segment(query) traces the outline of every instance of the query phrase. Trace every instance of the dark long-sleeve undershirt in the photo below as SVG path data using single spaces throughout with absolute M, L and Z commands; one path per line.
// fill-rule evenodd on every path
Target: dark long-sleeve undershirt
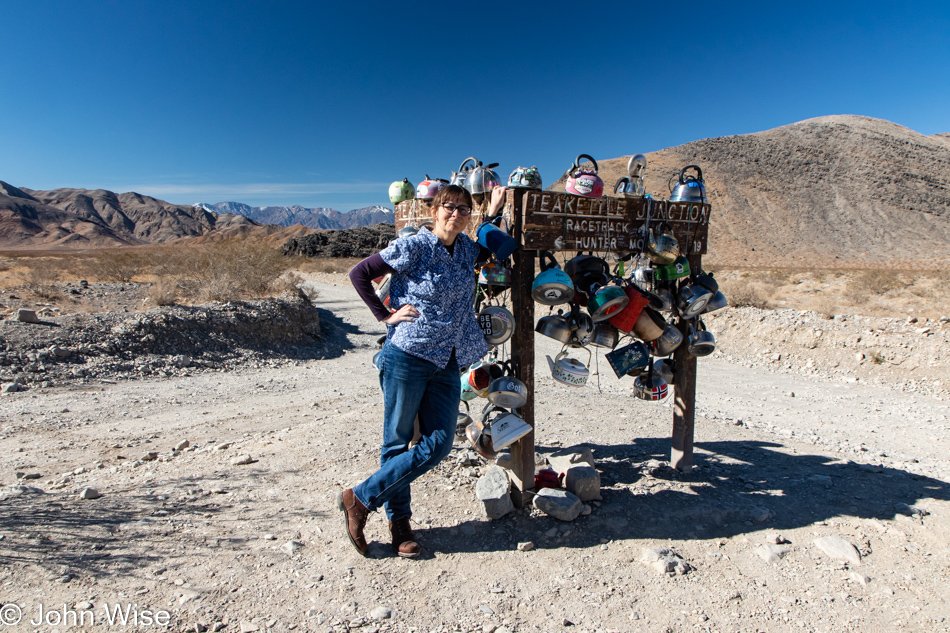
M 377 253 L 359 262 L 349 273 L 350 280 L 360 297 L 369 308 L 378 321 L 382 321 L 389 317 L 392 313 L 383 303 L 376 294 L 372 281 L 374 279 L 396 271 L 384 261 L 381 255 Z

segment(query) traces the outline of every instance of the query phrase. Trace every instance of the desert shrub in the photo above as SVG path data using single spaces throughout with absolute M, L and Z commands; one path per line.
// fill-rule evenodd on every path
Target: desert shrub
M 45 257 L 30 257 L 18 259 L 19 267 L 15 276 L 20 285 L 27 291 L 39 297 L 50 299 L 58 298 L 61 294 L 54 284 L 61 279 L 63 268 L 59 260 Z
M 882 295 L 904 287 L 900 274 L 893 270 L 879 269 L 860 271 L 848 284 L 849 289 L 853 288 L 858 291 L 863 291 L 869 294 L 873 294 Z
M 275 247 L 259 242 L 233 239 L 202 245 L 175 246 L 151 250 L 155 263 L 153 271 L 160 279 L 173 280 L 180 298 L 202 302 L 211 301 L 227 302 L 235 300 L 269 295 L 276 280 L 290 267 L 292 260 L 281 255 Z
M 173 278 L 162 277 L 155 282 L 150 284 L 145 294 L 150 304 L 158 306 L 167 306 L 176 304 L 180 289 L 177 282 Z
M 105 281 L 110 281 L 124 283 L 130 283 L 136 275 L 143 273 L 148 269 L 150 253 L 142 250 L 124 249 L 107 251 L 93 257 L 87 265 L 87 269 L 91 277 Z
M 744 279 L 730 280 L 719 285 L 727 299 L 730 305 L 734 307 L 753 307 L 763 309 L 768 309 L 771 307 L 769 298 L 765 292 L 759 286 Z
M 791 271 L 783 269 L 774 269 L 765 272 L 760 278 L 767 284 L 773 286 L 782 286 L 789 282 L 792 276 Z

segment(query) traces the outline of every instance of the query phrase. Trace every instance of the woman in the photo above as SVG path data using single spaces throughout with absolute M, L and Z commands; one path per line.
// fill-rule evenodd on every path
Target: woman
M 482 249 L 463 232 L 468 227 L 474 203 L 470 192 L 453 184 L 438 191 L 432 203 L 433 223 L 431 230 L 422 227 L 417 234 L 396 240 L 380 253 L 363 260 L 349 273 L 352 284 L 378 320 L 388 325 L 388 335 L 378 362 L 380 382 L 384 396 L 383 441 L 379 469 L 364 482 L 339 494 L 337 502 L 345 517 L 347 533 L 355 548 L 365 556 L 368 548 L 363 531 L 369 512 L 385 505 L 394 551 L 401 557 L 416 557 L 421 552 L 410 527 L 410 483 L 439 463 L 452 449 L 460 395 L 459 367 L 473 363 L 487 353 L 487 345 L 474 313 L 475 263 Z M 374 294 L 371 279 L 392 273 L 389 291 L 391 313 Z M 503 206 L 505 187 L 493 189 L 489 217 L 497 215 Z M 417 415 L 421 439 L 410 449 Z

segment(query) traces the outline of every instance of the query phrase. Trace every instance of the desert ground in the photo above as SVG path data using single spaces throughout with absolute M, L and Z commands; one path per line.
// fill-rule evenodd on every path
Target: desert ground
M 449 458 L 414 484 L 413 522 L 424 551 L 420 560 L 401 559 L 391 552 L 382 511 L 369 519 L 370 557 L 361 557 L 347 540 L 334 496 L 375 470 L 381 433 L 381 394 L 371 360 L 382 330 L 341 274 L 309 273 L 322 333 L 315 353 L 294 358 L 255 358 L 220 366 L 187 362 L 137 377 L 80 372 L 0 395 L 0 617 L 7 631 L 83 630 L 449 632 L 950 631 L 950 325 L 938 315 L 859 316 L 785 306 L 728 308 L 708 321 L 720 345 L 715 355 L 699 359 L 695 467 L 687 473 L 668 468 L 673 398 L 652 404 L 633 398 L 631 379 L 617 380 L 601 356 L 585 389 L 562 388 L 547 375 L 545 356 L 558 352 L 556 343 L 538 337 L 536 462 L 565 447 L 589 447 L 601 477 L 602 497 L 573 522 L 560 522 L 528 506 L 497 520 L 487 520 L 473 489 L 489 465 L 460 440 Z M 0 321 L 9 353 L 62 318 L 50 309 L 40 324 Z M 646 559 L 659 548 L 683 559 L 669 574 Z

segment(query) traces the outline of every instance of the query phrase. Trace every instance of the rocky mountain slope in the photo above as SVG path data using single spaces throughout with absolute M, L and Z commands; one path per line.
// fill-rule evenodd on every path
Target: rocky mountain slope
M 342 213 L 332 208 L 306 208 L 299 205 L 270 207 L 252 207 L 246 204 L 237 202 L 221 202 L 214 204 L 199 203 L 194 206 L 216 213 L 227 213 L 243 215 L 263 225 L 271 224 L 288 227 L 295 225 L 318 229 L 333 230 L 354 228 L 383 223 L 393 224 L 395 217 L 393 210 L 380 206 L 371 206 Z
M 825 116 L 753 134 L 704 139 L 647 154 L 646 188 L 656 199 L 669 197 L 668 179 L 686 165 L 699 164 L 703 172 L 712 209 L 708 262 L 729 265 L 776 265 L 832 267 L 886 262 L 907 269 L 942 267 L 950 257 L 950 134 L 926 136 L 890 122 L 859 116 Z M 600 173 L 610 191 L 618 178 L 625 175 L 629 156 L 599 161 Z M 564 175 L 550 188 L 563 191 Z
M 185 205 L 176 205 L 135 193 L 118 194 L 104 190 L 62 189 L 39 191 L 17 188 L 0 181 L 0 246 L 7 248 L 101 247 L 155 243 L 204 235 L 216 230 L 257 227 L 257 223 L 241 215 L 211 213 Z

